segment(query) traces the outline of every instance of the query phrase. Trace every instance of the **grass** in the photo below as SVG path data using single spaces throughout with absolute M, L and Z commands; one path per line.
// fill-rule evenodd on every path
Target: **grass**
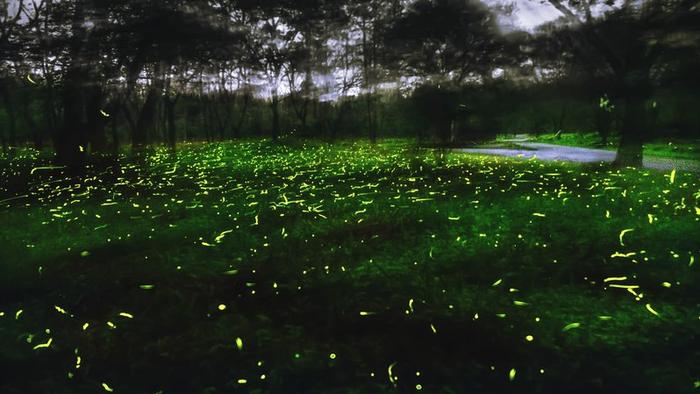
M 1 392 L 237 393 L 534 392 L 603 392 L 686 393 L 700 386 L 698 371 L 699 294 L 700 180 L 697 174 L 625 170 L 455 154 L 445 156 L 414 148 L 400 139 L 377 144 L 247 141 L 236 143 L 183 145 L 175 154 L 161 148 L 136 156 L 122 156 L 111 167 L 91 168 L 83 179 L 67 177 L 58 169 L 31 170 L 48 163 L 28 150 L 11 159 L 2 156 L 0 175 L 0 344 Z
M 644 146 L 644 154 L 650 156 L 677 159 L 685 159 L 700 160 L 700 140 L 692 140 L 666 139 L 646 142 Z M 612 135 L 607 144 L 603 144 L 598 133 L 562 133 L 557 137 L 555 133 L 547 133 L 535 136 L 531 136 L 535 142 L 541 142 L 560 145 L 592 148 L 612 150 L 616 150 L 619 140 L 617 135 Z

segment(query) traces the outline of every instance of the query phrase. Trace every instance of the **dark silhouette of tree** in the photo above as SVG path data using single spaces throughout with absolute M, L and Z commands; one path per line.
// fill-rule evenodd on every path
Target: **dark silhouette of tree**
M 21 43 L 17 40 L 17 30 L 21 27 L 19 23 L 22 16 L 25 12 L 25 5 L 23 0 L 21 0 L 13 4 L 5 0 L 0 1 L 0 53 L 5 54 L 0 61 L 0 94 L 8 119 L 8 135 L 6 136 L 4 130 L 0 133 L 0 143 L 6 152 L 8 147 L 17 145 L 16 129 L 17 125 L 17 111 L 14 103 L 9 93 L 14 89 L 16 82 L 12 80 L 11 76 L 12 62 L 19 60 Z
M 653 91 L 655 74 L 668 60 L 670 55 L 677 57 L 680 51 L 685 51 L 698 45 L 697 30 L 700 25 L 699 12 L 696 1 L 684 0 L 650 0 L 642 2 L 624 1 L 619 4 L 594 0 L 581 1 L 567 0 L 547 0 L 560 12 L 567 23 L 566 34 L 574 33 L 576 38 L 571 48 L 580 59 L 584 59 L 599 73 L 613 78 L 615 92 L 623 107 L 620 143 L 616 160 L 617 166 L 638 166 L 642 165 L 643 144 L 648 135 L 650 124 L 648 106 Z M 601 16 L 595 17 L 596 7 L 611 7 Z
M 425 119 L 429 120 L 434 133 L 445 143 L 453 136 L 454 121 L 459 111 L 460 102 L 456 90 L 467 83 L 484 83 L 492 78 L 492 73 L 497 67 L 515 64 L 520 57 L 516 40 L 507 38 L 499 31 L 494 14 L 481 3 L 461 0 L 419 0 L 410 4 L 407 10 L 393 20 L 393 24 L 384 37 L 388 55 L 384 60 L 401 75 L 416 77 L 428 84 L 417 91 L 414 98 L 418 113 L 425 113 Z

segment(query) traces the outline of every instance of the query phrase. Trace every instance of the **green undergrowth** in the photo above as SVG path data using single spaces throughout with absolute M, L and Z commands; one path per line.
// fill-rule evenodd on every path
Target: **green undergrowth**
M 0 356 L 0 392 L 248 393 L 523 392 L 616 392 L 675 393 L 694 392 L 698 381 L 700 310 L 698 306 L 700 250 L 700 180 L 696 174 L 556 164 L 419 150 L 404 140 L 387 140 L 375 145 L 349 141 L 331 145 L 319 142 L 250 142 L 182 145 L 175 153 L 159 148 L 138 155 L 122 155 L 110 165 L 95 166 L 79 179 L 50 166 L 48 158 L 29 153 L 1 158 L 0 221 Z

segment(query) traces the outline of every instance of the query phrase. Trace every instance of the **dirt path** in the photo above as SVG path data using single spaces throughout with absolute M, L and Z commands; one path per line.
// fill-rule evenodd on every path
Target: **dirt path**
M 457 151 L 468 153 L 494 155 L 527 159 L 534 158 L 546 161 L 566 161 L 582 163 L 611 162 L 615 160 L 615 152 L 606 150 L 564 146 L 541 143 L 528 142 L 517 140 L 510 141 L 524 149 L 488 148 L 478 148 L 458 149 Z M 687 171 L 700 172 L 700 161 L 685 159 L 675 159 L 650 156 L 645 156 L 643 160 L 643 167 L 662 170 L 669 170 L 676 169 L 682 171 Z

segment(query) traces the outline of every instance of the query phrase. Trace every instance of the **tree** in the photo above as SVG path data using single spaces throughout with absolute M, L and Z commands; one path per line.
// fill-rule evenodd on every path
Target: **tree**
M 384 38 L 392 21 L 398 17 L 404 8 L 401 1 L 362 0 L 355 2 L 348 2 L 347 9 L 349 20 L 350 43 L 359 46 L 359 50 L 354 52 L 359 59 L 359 72 L 362 83 L 362 93 L 365 103 L 369 138 L 372 143 L 376 142 L 379 125 L 376 104 L 377 91 L 380 84 L 386 80 L 389 72 L 385 58 L 387 51 Z
M 579 57 L 588 59 L 597 71 L 612 76 L 615 85 L 614 89 L 623 106 L 620 142 L 615 163 L 619 166 L 638 166 L 642 164 L 643 146 L 648 130 L 648 103 L 653 91 L 654 73 L 660 69 L 670 54 L 677 56 L 680 51 L 698 47 L 697 28 L 700 24 L 699 11 L 694 0 L 649 0 L 641 2 L 630 1 L 614 2 L 594 0 L 547 0 L 550 4 L 560 11 L 568 29 L 572 27 L 577 39 L 572 49 Z
M 384 60 L 401 75 L 420 79 L 426 85 L 417 91 L 415 99 L 436 134 L 445 142 L 451 137 L 460 103 L 455 92 L 467 83 L 484 83 L 492 79 L 492 73 L 497 67 L 513 64 L 520 58 L 515 41 L 503 36 L 498 29 L 495 15 L 481 3 L 464 0 L 417 0 L 395 18 L 384 39 L 388 55 Z
M 403 75 L 420 77 L 436 83 L 447 82 L 462 84 L 470 78 L 488 78 L 495 67 L 508 63 L 512 63 L 517 54 L 508 47 L 509 43 L 499 31 L 494 14 L 481 3 L 462 0 L 417 0 L 396 20 L 386 36 L 386 47 L 391 49 L 393 64 L 400 69 Z
M 9 134 L 6 138 L 4 131 L 0 135 L 0 142 L 3 146 L 3 150 L 7 150 L 8 146 L 14 146 L 17 144 L 16 135 L 16 109 L 10 97 L 10 92 L 12 88 L 13 82 L 10 76 L 10 71 L 12 62 L 18 60 L 9 55 L 19 53 L 19 44 L 16 39 L 16 32 L 20 24 L 20 20 L 25 10 L 24 0 L 20 0 L 14 4 L 5 0 L 0 0 L 0 53 L 8 54 L 2 59 L 0 59 L 0 94 L 1 94 L 9 124 Z

